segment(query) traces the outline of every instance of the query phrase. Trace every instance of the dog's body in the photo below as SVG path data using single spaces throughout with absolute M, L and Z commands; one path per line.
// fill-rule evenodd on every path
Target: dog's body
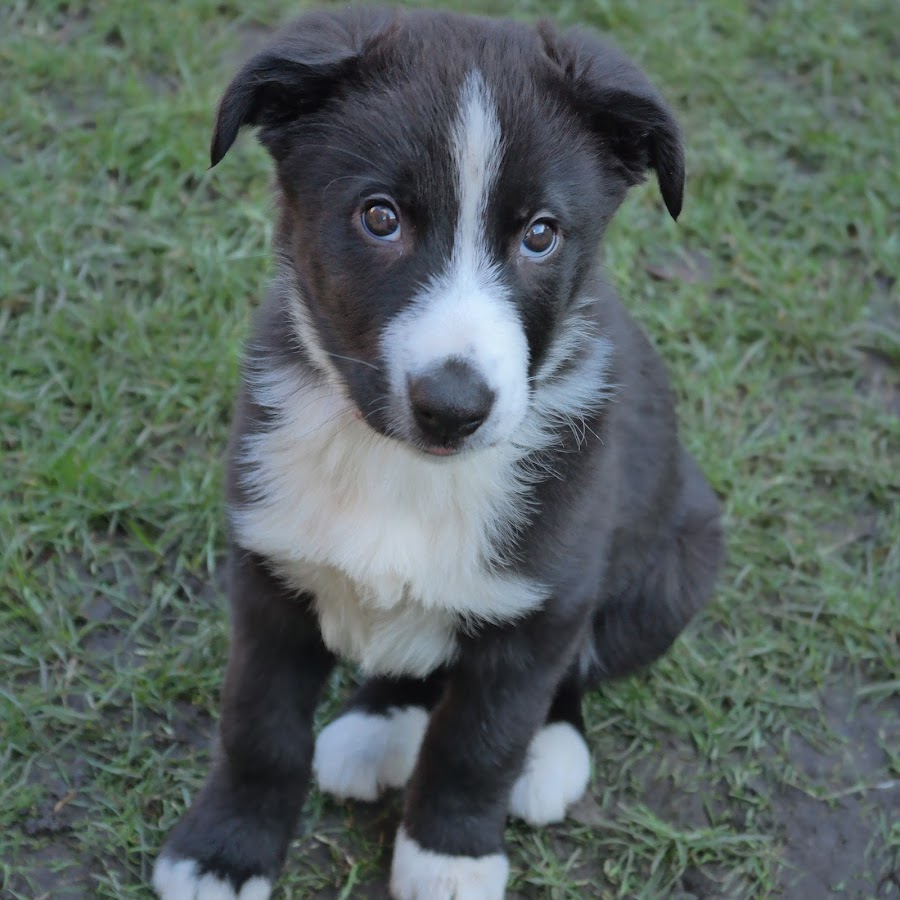
M 163 899 L 269 896 L 313 770 L 322 790 L 371 801 L 385 788 L 409 784 L 390 888 L 399 900 L 485 900 L 502 897 L 507 873 L 501 835 L 508 811 L 534 823 L 560 820 L 590 777 L 579 702 L 586 685 L 632 671 L 663 653 L 710 594 L 723 551 L 717 499 L 678 441 L 673 399 L 662 362 L 601 279 L 596 255 L 603 230 L 629 187 L 653 167 L 671 214 L 680 210 L 684 168 L 677 125 L 643 75 L 621 55 L 588 36 L 433 13 L 367 12 L 305 17 L 238 73 L 221 102 L 211 156 L 218 163 L 243 125 L 258 125 L 277 166 L 281 211 L 276 240 L 278 273 L 251 341 L 230 452 L 232 647 L 223 698 L 221 750 L 207 784 L 170 838 L 153 878 Z M 355 661 L 369 678 L 312 747 L 311 714 L 336 653 Z

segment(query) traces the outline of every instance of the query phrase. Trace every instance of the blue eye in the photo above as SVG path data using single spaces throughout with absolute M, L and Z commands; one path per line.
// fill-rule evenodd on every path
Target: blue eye
M 556 248 L 558 244 L 558 232 L 554 223 L 546 218 L 531 223 L 526 230 L 521 243 L 520 251 L 523 256 L 533 259 L 543 258 L 551 254 Z
M 383 200 L 368 203 L 361 213 L 361 222 L 365 231 L 376 239 L 386 241 L 395 241 L 399 239 L 401 233 L 399 215 L 391 204 Z

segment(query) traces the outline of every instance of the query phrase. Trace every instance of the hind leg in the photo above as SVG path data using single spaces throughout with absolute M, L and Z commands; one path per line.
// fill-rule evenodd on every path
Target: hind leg
M 574 672 L 569 674 L 558 688 L 545 723 L 531 741 L 524 767 L 512 790 L 509 809 L 511 815 L 534 825 L 542 825 L 562 821 L 566 815 L 567 808 L 582 797 L 590 781 L 591 757 L 585 738 L 582 711 L 582 681 Z
M 593 645 L 589 654 L 592 680 L 602 680 L 626 676 L 653 662 L 667 651 L 692 618 L 709 600 L 725 554 L 719 501 L 693 459 L 684 451 L 682 457 L 683 487 L 673 528 L 657 549 L 640 580 L 617 596 L 608 598 L 595 615 L 593 626 Z
M 414 768 L 431 709 L 439 699 L 445 675 L 439 672 L 424 679 L 375 677 L 366 681 L 356 692 L 338 717 L 324 728 L 317 739 L 313 761 L 313 770 L 320 790 L 342 799 L 374 801 L 387 789 L 404 787 Z
M 590 779 L 590 753 L 585 741 L 581 705 L 585 682 L 629 675 L 665 653 L 693 616 L 709 600 L 724 553 L 719 501 L 692 459 L 684 452 L 682 473 L 684 478 L 676 524 L 638 585 L 605 603 L 594 617 L 591 643 L 585 647 L 578 665 L 569 673 L 558 688 L 546 722 L 531 741 L 525 766 L 512 791 L 509 813 L 532 824 L 540 825 L 564 820 L 567 808 L 584 794 Z

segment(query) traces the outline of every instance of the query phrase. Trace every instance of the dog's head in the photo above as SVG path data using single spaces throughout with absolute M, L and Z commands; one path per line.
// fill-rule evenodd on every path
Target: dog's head
M 558 34 L 551 28 L 425 12 L 396 14 L 370 9 L 341 14 L 315 13 L 298 20 L 240 70 L 220 101 L 210 153 L 214 166 L 226 154 L 243 125 L 259 126 L 261 140 L 275 161 L 282 204 L 276 247 L 290 287 L 293 326 L 311 364 L 338 385 L 372 428 L 439 456 L 509 441 L 526 416 L 541 368 L 579 300 L 579 288 L 594 265 L 602 232 L 628 188 L 654 169 L 668 211 L 676 218 L 681 205 L 685 167 L 677 123 L 636 65 L 597 39 L 580 33 Z

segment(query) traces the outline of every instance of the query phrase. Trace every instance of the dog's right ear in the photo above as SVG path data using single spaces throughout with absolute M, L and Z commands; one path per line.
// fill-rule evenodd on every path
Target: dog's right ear
M 339 15 L 319 12 L 306 15 L 281 31 L 271 45 L 249 60 L 234 77 L 219 102 L 210 148 L 211 167 L 217 165 L 229 150 L 243 126 L 260 126 L 269 130 L 294 121 L 320 107 L 332 94 L 338 84 L 352 74 L 360 57 L 376 36 L 385 31 L 392 20 L 386 12 L 371 10 Z

